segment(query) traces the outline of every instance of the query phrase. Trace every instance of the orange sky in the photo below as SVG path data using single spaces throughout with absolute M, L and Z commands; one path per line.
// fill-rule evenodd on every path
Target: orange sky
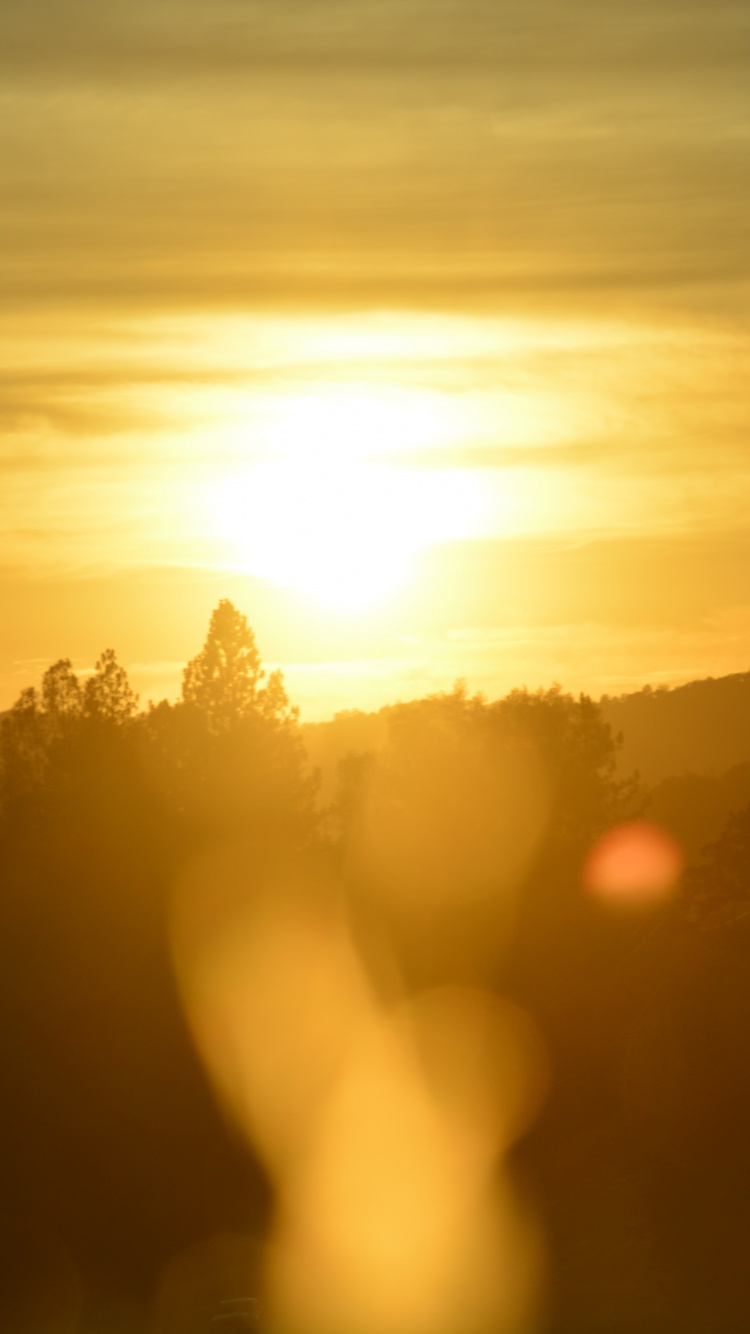
M 687 0 L 568 0 L 358 0 L 184 0 L 102 6 L 80 0 L 35 0 L 0 13 L 2 88 L 0 259 L 4 310 L 0 380 L 0 708 L 62 654 L 86 671 L 104 646 L 115 646 L 144 699 L 174 693 L 220 596 L 232 596 L 254 625 L 264 659 L 281 666 L 306 719 L 446 687 L 459 675 L 491 695 L 521 683 L 608 692 L 746 669 L 750 613 L 750 393 L 747 285 L 750 13 L 743 4 Z

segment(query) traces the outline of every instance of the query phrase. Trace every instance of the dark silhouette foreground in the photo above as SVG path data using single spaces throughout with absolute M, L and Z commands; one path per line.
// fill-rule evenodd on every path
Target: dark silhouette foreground
M 1 1109 L 0 1330 L 206 1329 L 222 1302 L 253 1295 L 235 1290 L 238 1272 L 249 1274 L 273 1204 L 263 1170 L 224 1115 L 194 1050 L 177 992 L 169 941 L 170 896 L 186 867 L 212 847 L 242 846 L 248 894 L 266 885 L 274 868 L 315 870 L 338 883 L 377 986 L 386 953 L 411 991 L 456 979 L 495 988 L 531 1011 L 548 1050 L 553 1080 L 547 1104 L 516 1153 L 517 1170 L 543 1221 L 549 1253 L 548 1328 L 561 1334 L 737 1332 L 750 1322 L 750 1139 L 750 814 L 738 813 L 703 859 L 696 858 L 679 896 L 648 916 L 608 913 L 581 890 L 581 865 L 598 835 L 645 804 L 646 792 L 617 776 L 617 742 L 595 703 L 554 689 L 488 702 L 461 689 L 383 711 L 376 747 L 350 752 L 325 806 L 280 674 L 264 675 L 251 629 L 229 601 L 214 611 L 204 648 L 185 670 L 182 699 L 139 712 L 125 673 L 109 649 L 82 683 L 64 658 L 45 673 L 40 690 L 26 690 L 3 721 L 0 829 L 0 1026 L 5 1092 Z M 694 784 L 684 800 L 702 806 Z

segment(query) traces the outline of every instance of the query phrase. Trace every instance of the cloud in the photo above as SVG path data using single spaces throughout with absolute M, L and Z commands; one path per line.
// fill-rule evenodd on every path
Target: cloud
M 747 7 L 727 2 L 708 6 L 693 0 L 565 0 L 358 0 L 357 5 L 339 0 L 152 0 L 119 6 L 72 0 L 5 4 L 0 25 L 0 65 L 6 68 L 0 161 L 5 185 L 0 227 L 6 300 L 88 305 L 192 306 L 405 304 L 469 308 L 598 302 L 609 296 L 620 303 L 701 300 L 725 311 L 733 307 L 738 280 L 750 277 L 746 234 L 750 27 Z
M 103 6 L 92 0 L 28 0 L 22 7 L 5 0 L 2 29 L 4 58 L 13 64 L 93 66 L 95 72 L 165 70 L 222 70 L 277 62 L 382 65 L 460 65 L 466 62 L 513 68 L 518 61 L 559 69 L 561 63 L 623 66 L 635 59 L 648 65 L 714 61 L 729 64 L 740 62 L 750 40 L 746 10 L 728 0 L 707 7 L 698 0 L 623 0 L 603 6 L 596 0 L 568 0 L 564 6 L 551 0 L 360 0 L 354 6 L 346 0 L 146 0 L 123 7 Z

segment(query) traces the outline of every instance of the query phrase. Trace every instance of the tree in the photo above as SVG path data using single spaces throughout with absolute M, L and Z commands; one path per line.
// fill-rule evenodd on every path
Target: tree
M 235 723 L 255 710 L 258 703 L 259 685 L 264 676 L 253 632 L 243 614 L 227 599 L 222 599 L 212 614 L 206 639 L 202 651 L 184 668 L 182 695 L 183 702 L 200 710 L 204 714 L 212 731 L 220 732 L 229 729 Z M 273 688 L 279 688 L 276 679 Z
M 131 690 L 126 671 L 117 662 L 115 651 L 107 648 L 97 661 L 94 675 L 87 680 L 83 695 L 83 712 L 87 717 L 116 724 L 124 724 L 137 712 L 138 696 Z
M 746 928 L 750 915 L 750 807 L 731 815 L 720 837 L 704 849 L 702 861 L 688 871 L 683 888 L 683 901 L 686 905 L 688 918 L 704 930 L 711 930 L 736 928 L 740 924 Z
M 22 691 L 18 699 L 2 720 L 0 731 L 0 792 L 2 796 L 2 806 L 5 811 L 16 801 L 41 784 L 46 767 L 47 752 L 45 719 L 41 709 L 39 693 L 35 687 L 28 687 Z
M 58 731 L 73 719 L 80 716 L 82 709 L 82 693 L 78 679 L 73 671 L 71 659 L 67 658 L 56 662 L 46 671 L 42 679 L 41 698 L 41 706 L 51 727 Z
M 520 688 L 491 704 L 480 695 L 470 697 L 460 681 L 452 692 L 390 707 L 387 712 L 387 738 L 369 766 L 349 764 L 342 775 L 344 790 L 338 798 L 349 814 L 343 821 L 344 837 L 360 806 L 371 799 L 372 783 L 402 820 L 419 806 L 424 812 L 419 818 L 431 840 L 448 837 L 448 824 L 464 839 L 479 828 L 497 838 L 503 820 L 514 837 L 519 836 L 519 807 L 528 806 L 544 826 L 544 842 L 559 865 L 561 858 L 577 866 L 595 837 L 631 809 L 639 793 L 635 779 L 619 780 L 615 766 L 619 743 L 594 702 L 583 694 L 577 699 L 562 692 L 559 686 L 533 692 Z M 465 846 L 459 856 L 465 878 Z
M 597 836 L 617 821 L 637 813 L 641 806 L 643 795 L 637 775 L 620 778 L 617 771 L 617 756 L 622 744 L 622 736 L 614 734 L 599 705 L 584 693 L 576 697 L 562 691 L 559 684 L 545 690 L 516 689 L 490 706 L 497 729 L 509 740 L 533 749 L 542 767 L 550 797 L 550 810 L 546 842 L 549 853 L 557 863 L 567 862 L 577 870 L 580 860 Z
M 557 957 L 569 944 L 578 966 L 577 942 L 594 954 L 598 947 L 599 917 L 588 930 L 593 909 L 580 889 L 580 872 L 586 853 L 605 828 L 628 814 L 635 795 L 634 784 L 616 777 L 617 741 L 593 700 L 565 695 L 559 687 L 535 692 L 517 690 L 494 703 L 468 693 L 460 682 L 452 692 L 390 707 L 385 744 L 369 759 L 351 756 L 340 772 L 340 791 L 333 814 L 340 828 L 345 873 L 353 901 L 396 942 L 406 968 L 423 969 L 421 981 L 447 967 L 497 968 L 513 928 L 507 958 L 526 983 L 544 986 L 555 976 L 568 987 Z
M 38 1312 L 34 1288 L 49 1274 L 61 1298 L 70 1286 L 59 1257 L 73 1254 L 86 1327 L 118 1323 L 102 1303 L 135 1308 L 147 1304 L 167 1261 L 201 1236 L 252 1224 L 264 1205 L 264 1186 L 230 1136 L 201 1069 L 180 1009 L 167 938 L 168 907 L 177 870 L 190 854 L 193 823 L 174 819 L 152 783 L 147 761 L 149 714 L 134 717 L 137 701 L 112 650 L 106 650 L 88 677 L 77 678 L 67 658 L 47 669 L 39 688 L 27 689 L 3 720 L 0 750 L 0 1030 L 5 1092 L 0 1109 L 0 1137 L 13 1151 L 3 1154 L 0 1211 L 0 1329 L 67 1323 L 68 1315 L 49 1306 L 44 1282 Z M 193 724 L 188 708 L 171 710 Z
M 189 819 L 193 835 L 230 829 L 244 831 L 287 827 L 286 842 L 309 838 L 318 821 L 314 803 L 319 777 L 310 768 L 298 725 L 298 710 L 290 705 L 280 670 L 265 674 L 252 630 L 245 616 L 227 599 L 220 600 L 212 615 L 203 649 L 184 669 L 182 699 L 174 705 L 163 702 L 145 714 L 141 731 L 144 758 L 154 782 L 174 812 Z
M 92 760 L 91 744 L 96 749 L 99 724 L 120 729 L 130 722 L 137 709 L 138 698 L 131 689 L 126 672 L 117 662 L 115 651 L 107 648 L 97 661 L 94 674 L 88 678 L 83 689 L 69 658 L 60 659 L 45 670 L 39 691 L 34 687 L 26 688 L 2 721 L 0 732 L 0 792 L 6 810 L 52 781 L 82 768 L 82 744 Z

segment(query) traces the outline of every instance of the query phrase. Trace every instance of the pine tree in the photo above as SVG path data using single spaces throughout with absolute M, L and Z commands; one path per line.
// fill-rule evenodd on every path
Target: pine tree
M 212 731 L 226 731 L 257 708 L 260 683 L 264 676 L 253 632 L 245 616 L 227 599 L 222 599 L 212 614 L 207 637 L 202 650 L 184 669 L 182 694 L 183 702 L 202 711 Z

